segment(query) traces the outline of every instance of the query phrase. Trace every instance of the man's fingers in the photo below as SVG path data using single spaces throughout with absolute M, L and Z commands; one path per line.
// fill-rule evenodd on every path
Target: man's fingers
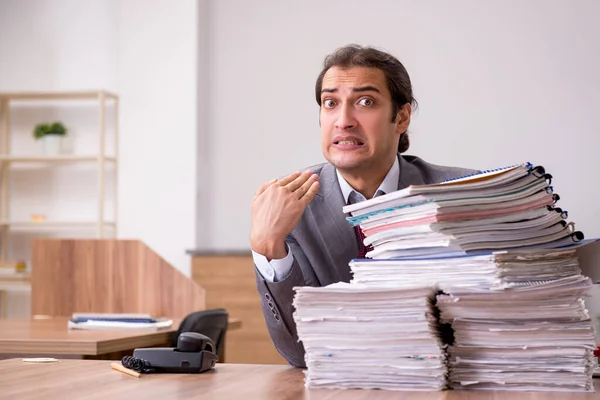
M 301 175 L 301 173 L 300 172 L 296 172 L 284 178 L 279 180 L 278 182 L 280 186 L 285 186 L 289 184 L 289 183 L 293 181 Z
M 255 194 L 254 198 L 256 199 L 259 196 L 269 187 L 276 182 L 277 182 L 277 179 L 274 179 L 261 185 Z
M 290 192 L 294 192 L 299 188 L 311 177 L 312 173 L 311 171 L 306 171 L 303 173 L 295 179 L 286 185 L 285 185 L 288 190 L 290 190 Z
M 318 181 L 314 181 L 311 185 L 306 193 L 301 199 L 305 204 L 306 207 L 311 201 L 312 201 L 316 194 L 318 190 L 320 185 Z
M 308 191 L 311 186 L 318 178 L 317 174 L 313 174 L 309 176 L 309 177 L 298 189 L 294 191 L 294 195 L 295 193 L 297 199 L 301 199 Z

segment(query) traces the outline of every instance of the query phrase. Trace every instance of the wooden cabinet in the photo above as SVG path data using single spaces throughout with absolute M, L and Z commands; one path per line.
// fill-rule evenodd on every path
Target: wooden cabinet
M 242 324 L 241 329 L 227 332 L 227 349 L 226 363 L 258 364 L 288 364 L 285 360 L 276 350 L 271 340 L 267 330 L 260 303 L 260 297 L 256 288 L 254 266 L 251 253 L 192 253 L 192 279 L 205 289 L 206 309 L 217 308 L 226 308 L 231 316 L 240 317 Z

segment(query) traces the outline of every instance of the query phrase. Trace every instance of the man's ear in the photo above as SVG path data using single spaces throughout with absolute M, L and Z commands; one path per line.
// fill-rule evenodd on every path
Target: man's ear
M 412 109 L 411 105 L 409 103 L 405 103 L 399 110 L 396 119 L 396 133 L 401 134 L 407 131 L 410 124 Z

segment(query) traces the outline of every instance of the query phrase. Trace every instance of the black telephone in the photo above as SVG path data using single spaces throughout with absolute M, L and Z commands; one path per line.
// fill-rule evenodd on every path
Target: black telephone
M 121 361 L 122 365 L 127 368 L 140 372 L 147 373 L 199 373 L 207 371 L 213 368 L 218 359 L 215 346 L 211 339 L 204 335 L 193 332 L 181 333 L 178 339 L 176 348 L 144 348 L 134 349 L 133 356 L 125 356 Z

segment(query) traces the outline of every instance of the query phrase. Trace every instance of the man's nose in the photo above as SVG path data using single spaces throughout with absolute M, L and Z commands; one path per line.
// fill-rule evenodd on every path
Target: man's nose
M 348 130 L 352 129 L 357 126 L 356 120 L 354 117 L 352 108 L 348 104 L 344 104 L 339 107 L 339 112 L 335 124 L 335 128 L 341 130 Z

